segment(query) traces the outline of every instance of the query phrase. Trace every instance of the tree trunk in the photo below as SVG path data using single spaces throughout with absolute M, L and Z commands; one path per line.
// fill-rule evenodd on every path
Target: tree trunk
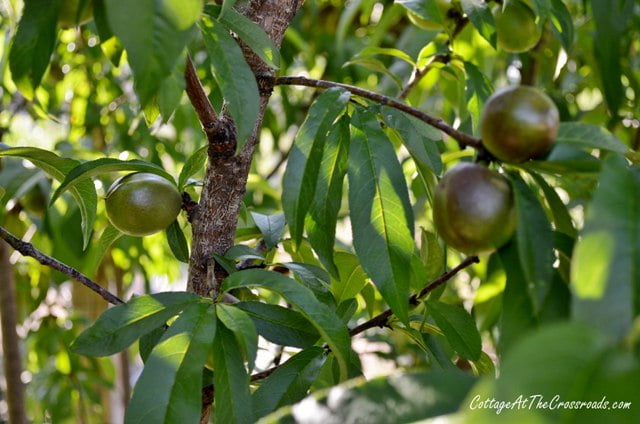
M 203 296 L 216 296 L 220 282 L 224 275 L 214 270 L 213 253 L 222 255 L 233 245 L 238 216 L 254 151 L 257 144 L 264 114 L 271 92 L 271 87 L 263 82 L 273 80 L 273 71 L 248 49 L 244 48 L 245 56 L 258 80 L 261 91 L 259 115 L 252 134 L 239 154 L 232 157 L 217 156 L 214 148 L 210 149 L 209 160 L 207 165 L 203 189 L 197 209 L 192 217 L 192 225 L 193 241 L 189 269 L 188 290 Z M 302 1 L 294 0 L 253 0 L 244 12 L 247 17 L 259 24 L 279 47 L 285 31 Z M 220 114 L 222 121 L 227 119 L 224 114 Z
M 260 108 L 253 132 L 238 155 L 232 157 L 216 155 L 218 147 L 209 142 L 209 155 L 202 192 L 197 208 L 190 216 L 192 231 L 192 241 L 187 290 L 203 296 L 217 296 L 221 282 L 225 275 L 223 270 L 217 270 L 211 254 L 223 255 L 234 243 L 237 221 L 251 163 L 260 132 L 264 115 L 272 90 L 274 71 L 265 64 L 245 46 L 242 46 L 247 62 L 256 76 L 260 90 Z M 303 1 L 299 0 L 252 0 L 244 11 L 244 15 L 261 26 L 276 44 L 280 46 L 284 33 Z M 191 98 L 204 128 L 216 127 L 224 130 L 219 141 L 222 145 L 235 142 L 229 138 L 235 136 L 229 125 L 226 114 L 221 112 L 217 122 L 205 122 L 212 113 L 202 112 L 201 106 Z M 208 423 L 212 408 L 213 391 L 204 390 L 202 396 L 201 423 Z
M 13 424 L 27 424 L 24 386 L 21 379 L 21 374 L 23 369 L 20 351 L 20 341 L 16 331 L 17 323 L 17 312 L 15 282 L 13 276 L 13 271 L 9 260 L 10 252 L 9 246 L 0 240 L 0 313 L 2 336 L 3 362 L 6 381 L 9 422 Z

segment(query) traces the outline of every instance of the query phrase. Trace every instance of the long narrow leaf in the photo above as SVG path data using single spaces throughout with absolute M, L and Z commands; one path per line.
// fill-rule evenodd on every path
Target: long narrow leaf
M 319 171 L 321 166 L 323 147 L 327 133 L 338 116 L 343 110 L 350 98 L 349 93 L 338 88 L 328 90 L 321 94 L 311 107 L 306 119 L 299 130 L 289 157 L 283 180 L 283 192 L 282 199 L 284 210 L 292 237 L 296 245 L 300 244 L 302 236 L 305 217 L 314 198 Z
M 203 368 L 216 333 L 216 320 L 213 304 L 200 303 L 188 307 L 168 329 L 153 349 L 135 386 L 132 397 L 126 412 L 125 423 L 130 424 L 163 423 L 191 423 L 198 422 L 202 405 L 201 395 Z
M 104 312 L 92 325 L 80 334 L 71 347 L 74 352 L 92 356 L 107 356 L 121 351 L 145 334 L 163 324 L 170 318 L 178 313 L 189 305 L 198 302 L 199 297 L 192 293 L 180 292 L 167 292 L 136 297 L 124 304 L 113 307 Z
M 311 290 L 301 285 L 295 281 L 279 273 L 258 269 L 250 269 L 232 274 L 224 280 L 221 289 L 222 293 L 234 288 L 243 287 L 259 286 L 276 292 L 298 309 L 301 314 L 313 324 L 331 348 L 339 364 L 342 379 L 347 377 L 347 363 L 351 355 L 350 340 L 346 326 L 327 306 L 319 302 L 314 296 Z
M 348 175 L 349 179 L 349 205 L 355 251 L 364 269 L 372 279 L 384 298 L 399 319 L 405 322 L 408 320 L 408 301 L 411 258 L 414 252 L 413 229 L 413 218 L 404 175 L 393 148 L 372 112 L 358 109 L 352 118 L 352 138 L 350 150 Z

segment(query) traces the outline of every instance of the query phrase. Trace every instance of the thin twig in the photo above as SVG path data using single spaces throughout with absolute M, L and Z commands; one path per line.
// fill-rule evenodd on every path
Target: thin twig
M 386 105 L 402 111 L 417 118 L 447 134 L 461 143 L 479 150 L 484 150 L 480 139 L 467 134 L 452 127 L 441 119 L 436 118 L 393 98 L 362 88 L 346 84 L 323 80 L 319 80 L 298 76 L 284 76 L 276 78 L 275 85 L 295 85 L 319 88 L 325 88 L 340 87 L 358 96 L 372 100 L 382 105 Z
M 28 256 L 33 258 L 43 265 L 47 266 L 64 274 L 76 280 L 98 294 L 109 303 L 116 305 L 124 303 L 124 301 L 89 278 L 76 269 L 65 264 L 41 252 L 30 243 L 24 241 L 16 237 L 4 228 L 0 226 L 0 237 L 16 250 L 24 256 Z
M 426 286 L 417 294 L 415 294 L 409 298 L 409 304 L 416 305 L 418 301 L 429 293 L 448 281 L 462 270 L 475 263 L 479 262 L 478 256 L 469 256 L 455 267 L 441 275 Z M 389 319 L 393 314 L 392 310 L 388 309 L 367 321 L 350 330 L 348 334 L 352 337 L 374 327 L 382 327 L 386 325 Z M 256 381 L 264 379 L 268 377 L 276 371 L 281 364 L 251 375 L 251 381 Z
M 411 296 L 409 300 L 409 304 L 416 305 L 419 300 L 452 278 L 459 272 L 472 264 L 480 262 L 477 256 L 469 256 L 454 268 L 444 273 L 422 289 L 419 293 Z M 389 317 L 393 315 L 392 310 L 388 309 L 367 321 L 350 330 L 349 334 L 353 336 L 363 332 L 368 329 L 376 327 L 382 327 L 386 325 Z
M 413 88 L 421 81 L 423 77 L 427 75 L 430 70 L 433 69 L 433 63 L 447 63 L 450 58 L 449 53 L 444 55 L 433 55 L 423 68 L 415 68 L 409 80 L 406 85 L 398 96 L 398 100 L 404 100 L 408 95 Z

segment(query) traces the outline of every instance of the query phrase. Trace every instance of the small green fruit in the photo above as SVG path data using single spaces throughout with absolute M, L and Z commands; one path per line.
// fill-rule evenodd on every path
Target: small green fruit
M 181 195 L 175 186 L 164 178 L 150 173 L 133 173 L 122 177 L 115 181 L 109 189 L 106 196 L 106 211 L 110 222 L 120 231 L 131 236 L 143 236 L 152 234 L 162 230 L 169 226 L 176 218 L 181 209 L 182 201 Z
M 527 51 L 534 47 L 538 42 L 541 36 L 540 28 L 535 24 L 536 16 L 529 6 L 519 0 L 511 1 L 503 10 L 502 5 L 498 5 L 494 10 L 494 18 L 496 25 L 496 29 L 498 46 L 502 49 L 509 52 L 518 53 Z
M 70 28 L 81 25 L 89 21 L 93 18 L 93 7 L 92 0 L 62 0 L 59 13 L 58 22 L 61 28 Z
M 433 217 L 436 230 L 445 242 L 452 247 L 466 254 L 476 254 L 491 251 L 503 245 L 513 236 L 516 226 L 516 217 L 512 190 L 508 181 L 501 175 L 480 165 L 468 162 L 461 162 L 447 171 L 435 189 L 433 204 Z
M 21 205 L 29 212 L 33 214 L 38 217 L 42 218 L 46 214 L 48 201 L 47 197 L 42 189 L 38 183 L 28 191 L 20 200 Z
M 559 111 L 553 102 L 546 94 L 535 88 L 527 86 L 513 86 L 497 91 L 487 101 L 482 112 L 479 125 L 483 143 L 487 150 L 500 160 L 511 163 L 520 163 L 543 155 L 549 151 L 555 140 L 559 126 Z

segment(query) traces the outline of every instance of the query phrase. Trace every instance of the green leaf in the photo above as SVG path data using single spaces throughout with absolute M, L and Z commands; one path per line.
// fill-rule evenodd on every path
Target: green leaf
M 408 300 L 411 258 L 414 250 L 413 233 L 413 216 L 403 173 L 392 145 L 382 130 L 374 114 L 369 111 L 357 109 L 352 118 L 352 140 L 350 150 L 348 175 L 349 181 L 349 204 L 352 230 L 355 250 L 364 270 L 369 275 L 396 316 L 403 322 L 408 322 Z
M 335 255 L 335 263 L 339 272 L 340 278 L 338 279 L 331 278 L 331 289 L 338 305 L 348 299 L 355 298 L 365 285 L 367 281 L 367 276 L 362 268 L 358 259 L 355 255 L 345 252 L 337 252 Z
M 190 423 L 199 421 L 202 404 L 201 394 L 203 369 L 216 333 L 216 322 L 214 306 L 208 303 L 198 303 L 188 307 L 167 330 L 152 351 L 134 388 L 132 398 L 126 410 L 125 422 L 129 424 L 144 423 Z
M 269 250 L 277 246 L 283 235 L 286 223 L 285 217 L 283 213 L 279 213 L 271 215 L 266 215 L 255 212 L 251 212 L 252 217 L 256 225 L 262 234 L 267 250 Z
M 279 49 L 276 45 L 260 26 L 231 8 L 225 13 L 224 4 L 218 19 L 237 35 L 249 48 L 268 65 L 275 69 L 279 69 L 280 59 Z
M 538 185 L 542 190 L 552 213 L 555 227 L 558 231 L 573 237 L 577 236 L 577 232 L 573 224 L 572 219 L 568 211 L 567 207 L 560 198 L 555 189 L 548 184 L 540 175 L 534 172 L 530 172 L 530 174 Z
M 395 0 L 395 3 L 401 5 L 406 9 L 424 19 L 439 23 L 444 23 L 444 17 L 438 6 L 436 1 L 430 0 Z
M 474 131 L 474 133 L 479 133 L 478 127 L 482 110 L 485 102 L 494 90 L 491 82 L 482 72 L 479 68 L 472 63 L 465 61 L 464 65 L 467 82 L 465 88 L 465 98 L 467 103 L 467 107 L 472 116 L 472 120 Z
M 330 131 L 325 141 L 313 201 L 310 207 L 306 222 L 306 226 L 309 242 L 318 255 L 320 260 L 333 276 L 337 278 L 338 272 L 334 260 L 334 250 L 336 226 L 338 215 L 341 205 L 344 179 L 347 169 L 347 165 L 349 145 L 349 118 L 345 114 Z
M 320 370 L 326 359 L 322 347 L 310 347 L 293 356 L 277 368 L 274 373 L 262 382 L 259 387 L 252 395 L 252 405 L 254 409 L 255 418 L 259 419 L 279 407 L 297 402 L 306 396 L 309 387 L 315 381 Z
M 64 180 L 54 193 L 50 202 L 52 204 L 65 191 L 75 187 L 80 183 L 93 176 L 105 173 L 123 171 L 131 171 L 152 173 L 163 177 L 175 184 L 173 177 L 159 166 L 151 163 L 140 160 L 123 161 L 118 159 L 110 158 L 102 158 L 95 160 L 86 162 L 78 165 L 69 171 Z
M 246 62 L 241 49 L 222 24 L 205 18 L 200 26 L 206 48 L 211 62 L 213 74 L 224 98 L 226 106 L 235 123 L 237 134 L 237 151 L 241 151 L 242 147 L 253 130 L 257 119 L 260 100 L 257 83 L 254 75 Z
M 245 245 L 235 245 L 228 249 L 224 256 L 226 259 L 235 260 L 253 259 L 260 260 L 265 260 L 264 256 L 257 251 L 257 250 Z
M 505 352 L 519 339 L 529 331 L 537 326 L 537 320 L 532 297 L 521 266 L 517 242 L 513 240 L 501 248 L 498 253 L 506 274 L 506 285 L 503 293 L 502 304 L 502 313 L 501 315 L 499 348 L 500 352 Z
M 13 80 L 20 91 L 29 100 L 33 99 L 36 89 L 39 85 L 48 66 L 52 55 L 57 37 L 57 23 L 61 0 L 30 0 L 24 2 L 23 14 L 21 18 L 9 52 L 9 65 Z
M 618 1 L 612 2 L 608 0 L 591 0 L 593 19 L 595 23 L 594 52 L 601 82 L 608 108 L 615 117 L 625 97 L 624 88 L 621 81 L 622 71 L 621 65 L 622 53 L 620 39 L 623 35 L 630 19 L 633 15 L 634 1 Z
M 110 222 L 107 227 L 103 231 L 97 243 L 93 243 L 88 253 L 88 257 L 83 267 L 85 274 L 90 275 L 94 275 L 108 250 L 112 244 L 125 234 L 116 229 Z
M 4 188 L 0 186 L 0 199 L 2 199 L 2 197 L 3 197 L 5 193 L 5 189 Z
M 444 272 L 445 264 L 445 253 L 442 247 L 439 243 L 436 235 L 432 232 L 428 231 L 423 228 L 421 232 L 421 236 L 420 257 L 426 269 L 426 279 L 430 281 L 436 278 Z
M 224 280 L 221 289 L 222 293 L 234 288 L 242 287 L 259 286 L 276 292 L 297 309 L 318 331 L 330 347 L 339 363 L 342 379 L 347 377 L 347 362 L 351 354 L 350 339 L 346 326 L 340 320 L 327 306 L 319 302 L 308 288 L 303 287 L 295 281 L 279 273 L 258 269 L 249 269 L 232 274 Z
M 293 310 L 285 308 L 281 306 L 268 304 L 259 302 L 248 301 L 238 303 L 234 305 L 247 313 L 253 321 L 259 334 L 270 342 L 284 346 L 290 346 L 300 348 L 306 348 L 316 343 L 320 337 L 319 333 L 303 315 Z
M 571 14 L 562 0 L 551 0 L 551 22 L 553 31 L 557 38 L 560 39 L 562 45 L 565 51 L 570 52 L 574 41 L 574 28 Z
M 358 53 L 357 57 L 360 58 L 378 55 L 382 55 L 395 57 L 400 59 L 406 62 L 412 66 L 412 67 L 416 67 L 415 61 L 406 53 L 398 49 L 392 48 L 386 48 L 370 46 L 371 47 L 367 47 Z
M 375 378 L 370 380 L 358 379 L 313 395 L 292 407 L 282 409 L 258 422 L 261 423 L 280 423 L 305 422 L 309 410 L 313 412 L 313 417 L 322 417 L 322 422 L 339 423 L 364 423 L 371 424 L 416 422 L 452 413 L 463 407 L 465 398 L 475 382 L 475 378 L 459 371 L 446 372 L 434 371 L 409 373 Z
M 234 4 L 235 6 L 236 0 L 223 0 L 223 1 L 218 19 L 222 19 L 232 13 L 238 13 L 233 10 L 233 8 Z
M 584 226 L 575 247 L 571 267 L 571 286 L 574 294 L 572 308 L 573 315 L 576 319 L 601 330 L 610 337 L 620 341 L 631 329 L 634 316 L 634 288 L 640 280 L 640 200 L 637 195 L 640 191 L 640 178 L 634 174 L 623 159 L 615 155 L 611 155 L 604 160 L 599 182 L 587 211 Z
M 162 117 L 162 122 L 167 123 L 178 106 L 185 90 L 184 69 L 184 58 L 187 55 L 181 55 L 180 60 L 169 76 L 163 81 L 158 91 L 157 98 L 157 103 L 158 109 Z
M 140 337 L 138 344 L 140 356 L 143 362 L 146 363 L 153 349 L 158 343 L 169 327 L 165 324 L 163 324 Z
M 161 325 L 188 306 L 199 301 L 199 297 L 192 293 L 180 292 L 166 292 L 150 295 L 146 295 L 135 297 L 125 304 L 115 306 L 107 310 L 91 326 L 81 333 L 71 346 L 72 351 L 80 354 L 94 356 L 107 356 L 122 351 L 140 337 Z
M 485 2 L 481 0 L 462 0 L 461 3 L 464 13 L 468 16 L 473 26 L 477 29 L 478 33 L 490 43 L 494 48 L 496 47 L 497 39 L 495 24 L 490 6 Z
M 425 301 L 428 311 L 442 331 L 454 350 L 465 358 L 474 361 L 479 360 L 481 352 L 481 342 L 480 335 L 477 329 L 475 321 L 471 315 L 461 306 L 448 304 L 434 300 Z
M 50 176 L 60 182 L 64 181 L 66 176 L 75 168 L 80 165 L 80 162 L 67 158 L 62 158 L 50 151 L 32 147 L 18 147 L 14 148 L 0 149 L 0 156 L 19 157 L 30 161 L 36 166 L 46 172 Z M 79 208 L 82 219 L 83 248 L 86 249 L 90 241 L 94 222 L 96 217 L 97 199 L 96 189 L 91 181 L 81 181 L 70 190 Z
M 429 130 L 423 131 L 423 128 L 418 124 L 412 118 L 397 110 L 389 107 L 383 107 L 382 111 L 383 119 L 388 126 L 396 131 L 414 160 L 431 169 L 434 173 L 439 174 L 442 172 L 442 163 L 440 153 L 435 142 L 441 139 L 440 134 L 436 131 Z
M 576 122 L 562 122 L 559 128 L 556 143 L 561 143 L 579 147 L 593 148 L 611 151 L 623 154 L 627 153 L 630 149 L 617 138 L 603 127 L 591 124 Z
M 545 212 L 538 199 L 529 186 L 517 174 L 510 174 L 513 189 L 518 223 L 517 224 L 516 238 L 521 266 L 531 291 L 535 309 L 538 310 L 549 289 L 551 283 L 554 258 L 553 251 L 553 240 L 552 229 Z
M 591 155 L 578 148 L 558 142 L 544 160 L 533 160 L 520 165 L 523 169 L 531 169 L 545 173 L 552 174 L 587 173 L 597 173 L 600 169 L 600 161 Z
M 223 325 L 219 325 L 213 346 L 214 364 L 214 419 L 216 423 L 231 423 L 248 424 L 253 422 L 250 392 L 249 387 L 249 378 L 242 359 L 242 355 L 234 334 Z M 196 392 L 200 395 L 200 389 Z
M 184 234 L 177 220 L 175 220 L 165 231 L 168 243 L 172 253 L 178 260 L 184 263 L 189 263 L 189 248 Z
M 341 88 L 332 88 L 321 94 L 312 105 L 304 121 L 297 134 L 287 162 L 287 165 L 283 179 L 283 187 L 282 202 L 292 238 L 298 247 L 302 237 L 305 217 L 314 198 L 317 182 L 322 161 L 323 148 L 327 133 L 331 128 L 338 115 L 343 111 L 350 98 L 350 94 Z
M 208 146 L 205 145 L 193 153 L 186 161 L 179 175 L 178 182 L 178 188 L 181 192 L 186 185 L 189 178 L 194 175 L 202 169 L 203 169 L 206 163 L 207 159 Z
M 402 80 L 387 68 L 383 62 L 377 59 L 374 59 L 370 57 L 363 58 L 355 58 L 343 64 L 343 67 L 354 65 L 358 65 L 375 72 L 379 72 L 385 75 L 391 79 L 398 87 L 402 87 Z
M 200 17 L 204 0 L 166 0 L 162 1 L 140 0 L 133 2 L 123 2 L 119 0 L 104 0 L 109 25 L 113 32 L 121 41 L 127 51 L 127 57 L 133 71 L 136 91 L 140 99 L 140 103 L 144 106 L 157 94 L 164 80 L 170 75 L 187 44 L 195 34 L 194 25 Z
M 216 313 L 219 320 L 224 324 L 226 328 L 233 332 L 236 337 L 238 344 L 241 348 L 248 363 L 248 369 L 250 373 L 253 370 L 257 353 L 258 336 L 255 325 L 247 313 L 237 307 L 218 303 L 216 306 Z

